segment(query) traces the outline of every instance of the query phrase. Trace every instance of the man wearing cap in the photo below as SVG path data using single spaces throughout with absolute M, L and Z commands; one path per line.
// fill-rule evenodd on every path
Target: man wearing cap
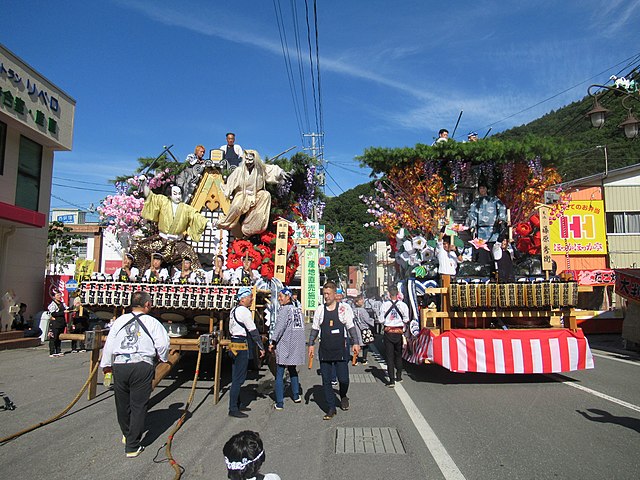
M 276 360 L 275 391 L 276 401 L 274 408 L 281 411 L 284 407 L 284 373 L 286 368 L 289 372 L 291 382 L 292 398 L 295 403 L 301 403 L 298 371 L 296 367 L 305 363 L 305 329 L 301 310 L 292 304 L 292 292 L 289 288 L 283 287 L 278 294 L 278 302 L 280 306 L 277 312 L 277 319 L 269 350 L 276 353 Z
M 477 142 L 478 140 L 478 136 L 477 132 L 473 131 L 468 133 L 468 142 Z
M 135 267 L 131 266 L 133 265 L 134 257 L 131 253 L 127 252 L 127 253 L 123 255 L 122 266 L 115 271 L 113 277 L 116 281 L 123 282 L 136 282 L 139 274 L 139 270 Z
M 152 254 L 151 266 L 145 272 L 143 276 L 143 281 L 150 283 L 166 282 L 168 280 L 169 276 L 168 272 L 166 268 L 162 268 L 163 256 L 157 252 Z
M 115 320 L 111 327 L 105 343 L 100 364 L 104 373 L 113 372 L 115 397 L 117 417 L 123 436 L 126 458 L 136 458 L 144 449 L 140 442 L 145 429 L 145 421 L 155 368 L 155 363 L 158 358 L 162 363 L 167 361 L 170 342 L 167 332 L 157 319 L 149 315 L 152 306 L 151 297 L 147 292 L 135 291 L 131 298 L 131 313 L 126 313 Z
M 231 343 L 229 347 L 229 352 L 233 362 L 232 369 L 232 382 L 229 394 L 229 416 L 237 418 L 245 418 L 249 416 L 245 413 L 249 408 L 241 406 L 240 397 L 241 387 L 246 379 L 248 364 L 251 354 L 249 350 L 249 336 L 253 340 L 260 350 L 260 358 L 264 357 L 265 349 L 249 308 L 253 300 L 252 287 L 241 287 L 236 296 L 237 304 L 231 311 L 230 315 L 229 328 Z
M 311 333 L 309 339 L 308 355 L 314 357 L 315 342 L 320 334 L 321 339 L 319 350 L 320 367 L 325 397 L 328 406 L 328 410 L 324 416 L 323 420 L 331 420 L 336 414 L 336 400 L 331 381 L 332 372 L 335 367 L 339 383 L 340 405 L 342 410 L 348 410 L 350 405 L 347 395 L 349 386 L 348 355 L 345 330 L 349 333 L 352 340 L 354 354 L 360 354 L 360 348 L 357 342 L 357 336 L 353 319 L 353 311 L 346 302 L 336 302 L 336 284 L 330 281 L 325 284 L 323 288 L 324 305 L 315 310 Z

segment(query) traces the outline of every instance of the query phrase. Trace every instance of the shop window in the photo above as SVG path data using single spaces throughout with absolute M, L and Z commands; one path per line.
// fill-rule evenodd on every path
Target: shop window
M 607 215 L 607 233 L 614 234 L 632 234 L 636 233 L 640 234 L 640 212 L 609 212 Z
M 16 186 L 16 196 L 15 205 L 34 211 L 38 211 L 40 190 L 40 182 L 42 162 L 42 154 L 43 150 L 42 146 L 26 137 L 21 136 L 20 143 L 17 181 Z
M 3 175 L 6 144 L 6 140 L 7 126 L 6 124 L 0 121 L 0 175 Z

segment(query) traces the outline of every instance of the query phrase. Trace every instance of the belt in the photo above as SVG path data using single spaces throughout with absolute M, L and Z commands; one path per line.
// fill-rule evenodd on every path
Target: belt
M 396 334 L 403 334 L 404 330 L 403 331 L 403 327 L 385 327 L 384 329 L 385 333 Z
M 145 362 L 153 365 L 155 360 L 155 356 L 151 356 L 135 353 L 133 354 L 118 354 L 114 356 L 113 363 L 120 364 L 134 363 Z

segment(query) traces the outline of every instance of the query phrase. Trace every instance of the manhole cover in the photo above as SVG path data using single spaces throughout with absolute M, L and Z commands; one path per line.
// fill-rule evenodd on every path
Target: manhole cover
M 358 453 L 373 454 L 383 453 L 398 454 L 405 454 L 406 452 L 399 435 L 397 429 L 389 427 L 338 427 L 336 433 L 335 453 L 342 454 Z

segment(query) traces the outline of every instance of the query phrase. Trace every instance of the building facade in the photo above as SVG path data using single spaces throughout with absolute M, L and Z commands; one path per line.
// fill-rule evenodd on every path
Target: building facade
M 0 45 L 0 296 L 10 291 L 15 293 L 18 300 L 27 304 L 31 313 L 42 308 L 44 277 L 46 262 L 48 213 L 50 202 L 54 152 L 71 150 L 72 146 L 75 106 L 75 100 L 2 45 Z M 3 304 L 1 321 L 4 328 L 11 319 Z

